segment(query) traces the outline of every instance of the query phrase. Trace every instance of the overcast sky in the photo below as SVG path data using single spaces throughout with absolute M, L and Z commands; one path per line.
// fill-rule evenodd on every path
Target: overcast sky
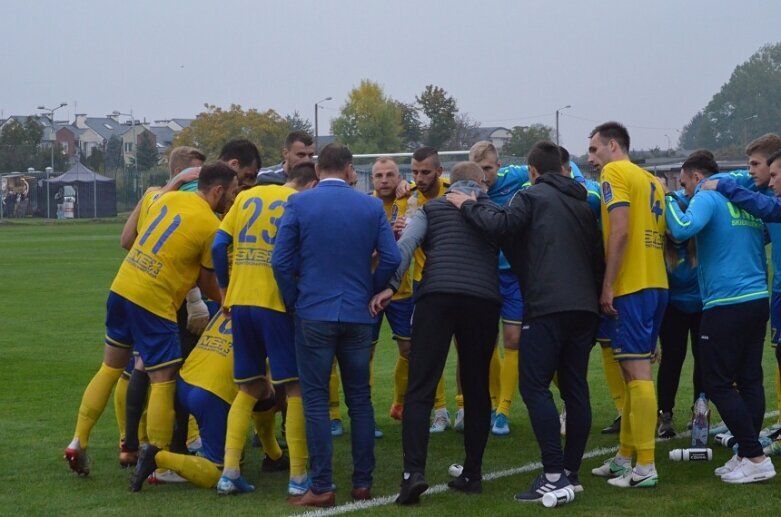
M 395 1 L 349 0 L 315 1 L 167 0 L 102 1 L 0 0 L 0 27 L 4 39 L 0 55 L 0 108 L 5 116 L 32 113 L 38 105 L 70 104 L 57 113 L 58 120 L 79 112 L 99 117 L 116 109 L 146 120 L 196 116 L 206 102 L 224 107 L 234 103 L 263 110 L 271 108 L 283 115 L 296 111 L 313 121 L 315 101 L 331 96 L 320 116 L 320 134 L 330 134 L 330 118 L 337 115 L 349 92 L 364 77 L 380 83 L 392 98 L 410 103 L 429 84 L 439 85 L 458 100 L 458 108 L 487 127 L 555 123 L 554 110 L 571 104 L 561 115 L 561 142 L 577 154 L 585 153 L 588 131 L 599 122 L 614 118 L 629 126 L 634 148 L 667 147 L 667 134 L 674 145 L 684 124 L 711 99 L 735 68 L 765 44 L 780 40 L 781 0 L 546 1 L 504 0 Z

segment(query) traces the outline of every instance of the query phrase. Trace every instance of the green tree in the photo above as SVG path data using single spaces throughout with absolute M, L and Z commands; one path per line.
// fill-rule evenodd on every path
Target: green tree
M 143 171 L 148 170 L 154 167 L 158 164 L 159 158 L 158 150 L 153 142 L 149 132 L 145 131 L 139 135 L 139 141 L 137 151 L 138 169 Z
M 206 110 L 198 115 L 191 125 L 180 132 L 174 139 L 171 148 L 183 145 L 196 147 L 211 160 L 216 159 L 223 145 L 233 139 L 241 138 L 250 140 L 257 146 L 264 164 L 278 162 L 280 151 L 289 128 L 287 121 L 273 110 L 262 112 L 255 109 L 243 110 L 240 105 L 231 105 L 227 111 L 214 105 L 204 104 Z
M 707 148 L 716 151 L 732 148 L 741 151 L 747 142 L 763 133 L 778 132 L 781 118 L 781 103 L 777 94 L 781 89 L 781 43 L 763 47 L 743 63 L 736 67 L 728 81 L 701 111 L 694 115 L 689 123 L 683 129 L 679 145 L 685 149 Z
M 297 131 L 303 131 L 310 135 L 314 135 L 314 132 L 312 124 L 309 119 L 305 119 L 301 116 L 297 110 L 291 115 L 286 115 L 285 119 L 288 125 L 288 132 Z
M 16 121 L 8 122 L 0 134 L 0 172 L 25 171 L 31 167 L 38 170 L 43 170 L 51 165 L 51 141 L 42 146 L 43 128 L 34 118 L 30 116 L 23 125 Z M 59 143 L 55 143 L 54 150 L 54 170 L 58 172 L 64 171 L 68 164 L 68 159 Z
M 401 135 L 403 130 L 401 119 L 401 114 L 396 103 L 384 94 L 382 87 L 378 84 L 368 80 L 362 80 L 359 86 L 353 89 L 348 96 L 348 100 L 342 108 L 340 116 L 332 121 L 332 132 L 338 141 L 348 146 L 356 154 L 366 153 L 395 152 L 399 151 L 402 147 Z
M 395 104 L 401 116 L 402 132 L 400 136 L 403 148 L 409 151 L 413 150 L 420 146 L 421 141 L 423 137 L 423 129 L 418 110 L 415 105 L 396 101 Z
M 429 84 L 420 95 L 416 97 L 416 101 L 429 121 L 424 139 L 426 145 L 439 149 L 452 137 L 456 127 L 456 115 L 458 111 L 456 100 L 452 97 L 442 88 Z
M 530 126 L 514 126 L 510 132 L 511 138 L 502 148 L 502 154 L 520 157 L 525 157 L 534 144 L 541 140 L 553 140 L 555 131 L 554 129 L 543 124 L 538 123 Z
M 456 115 L 454 131 L 449 140 L 444 144 L 443 149 L 448 150 L 467 150 L 479 140 L 479 133 L 480 123 L 470 117 L 468 113 L 460 113 Z
M 94 171 L 105 171 L 105 154 L 101 148 L 97 147 L 93 147 L 89 155 L 86 159 L 85 165 Z
M 112 135 L 107 142 L 104 160 L 106 170 L 117 170 L 123 167 L 123 155 L 122 151 L 123 145 L 121 139 L 115 135 Z

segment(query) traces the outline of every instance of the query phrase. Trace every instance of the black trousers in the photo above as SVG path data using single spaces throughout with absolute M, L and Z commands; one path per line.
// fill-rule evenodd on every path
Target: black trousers
M 599 320 L 597 314 L 583 311 L 568 311 L 535 318 L 523 323 L 519 348 L 519 382 L 521 395 L 527 407 L 533 430 L 541 450 L 543 471 L 547 473 L 561 473 L 563 469 L 578 473 L 581 464 L 591 426 L 591 411 L 587 374 L 590 351 L 594 343 Z M 559 417 L 550 389 L 554 373 L 558 373 L 558 385 L 567 413 L 565 446 L 562 453 Z
M 417 300 L 412 323 L 412 345 L 409 361 L 409 380 L 405 400 L 402 433 L 405 472 L 425 472 L 429 434 L 429 420 L 434 401 L 436 386 L 443 372 L 452 338 L 456 339 L 465 414 L 464 429 L 464 444 L 465 450 L 464 475 L 475 478 L 481 476 L 482 458 L 489 434 L 491 405 L 488 382 L 489 365 L 498 334 L 499 304 L 491 301 L 470 296 L 450 294 L 428 294 Z
M 662 350 L 662 357 L 658 372 L 657 381 L 658 409 L 663 412 L 672 413 L 679 384 L 682 367 L 686 357 L 687 349 L 687 344 L 690 338 L 694 361 L 693 376 L 693 401 L 703 390 L 699 348 L 700 324 L 702 312 L 685 313 L 668 303 L 661 326 L 659 337 Z
M 769 313 L 767 298 L 743 303 L 716 307 L 702 311 L 700 346 L 703 377 L 706 395 L 716 406 L 725 423 L 737 440 L 739 456 L 753 458 L 762 454 L 762 447 L 758 440 L 758 434 L 762 426 L 765 408 L 762 363 L 764 341 Z

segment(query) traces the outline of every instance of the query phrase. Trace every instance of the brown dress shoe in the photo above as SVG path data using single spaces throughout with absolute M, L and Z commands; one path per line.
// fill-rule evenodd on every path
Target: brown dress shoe
M 367 487 L 362 488 L 353 488 L 351 493 L 354 500 L 368 500 L 372 498 L 371 493 L 371 488 Z
M 326 492 L 322 494 L 315 494 L 310 489 L 303 495 L 299 497 L 294 497 L 288 498 L 288 503 L 293 505 L 300 506 L 327 507 L 331 507 L 335 506 L 335 492 Z

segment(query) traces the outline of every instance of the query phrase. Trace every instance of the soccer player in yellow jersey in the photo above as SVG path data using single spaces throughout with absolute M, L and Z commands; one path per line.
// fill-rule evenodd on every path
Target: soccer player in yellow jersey
M 376 347 L 382 324 L 383 315 L 387 318 L 398 346 L 399 354 L 395 369 L 394 397 L 389 416 L 399 421 L 402 417 L 404 398 L 407 386 L 409 367 L 408 359 L 411 346 L 411 322 L 414 305 L 412 299 L 412 278 L 409 270 L 401 282 L 399 289 L 392 298 L 390 303 L 380 314 L 373 333 L 373 346 Z M 372 168 L 372 178 L 374 189 L 372 195 L 381 199 L 389 222 L 393 226 L 400 217 L 406 217 L 407 198 L 396 199 L 396 190 L 401 180 L 398 165 L 389 156 L 382 156 L 377 158 Z
M 295 355 L 293 318 L 287 313 L 271 268 L 271 261 L 277 229 L 290 195 L 313 187 L 318 182 L 312 163 L 301 163 L 289 171 L 287 184 L 258 186 L 240 193 L 221 223 L 212 247 L 213 256 L 220 289 L 225 292 L 224 311 L 230 311 L 234 352 L 234 379 L 239 388 L 228 415 L 223 473 L 217 484 L 217 492 L 221 495 L 254 491 L 254 487 L 242 477 L 239 469 L 252 409 L 262 394 L 266 358 L 268 358 L 274 384 L 285 387 L 287 396 L 286 437 L 290 454 L 290 476 L 288 491 L 290 495 L 301 495 L 309 489 L 306 467 L 308 458 L 303 410 Z M 230 244 L 233 249 L 229 276 L 227 248 Z
M 666 230 L 664 192 L 662 184 L 656 177 L 632 163 L 628 155 L 630 141 L 626 127 L 616 122 L 606 122 L 591 132 L 588 153 L 589 162 L 601 172 L 603 239 L 605 243 L 606 267 L 600 302 L 603 313 L 616 318 L 615 335 L 612 339 L 613 355 L 620 363 L 626 386 L 620 430 L 620 445 L 617 456 L 591 471 L 594 475 L 611 478 L 608 483 L 617 487 L 634 488 L 657 486 L 658 476 L 654 463 L 657 402 L 651 371 L 651 358 L 655 350 L 660 326 L 667 302 L 668 285 L 663 252 L 664 235 Z M 636 453 L 636 465 L 632 469 L 632 458 Z
M 219 311 L 210 321 L 194 349 L 182 365 L 177 381 L 177 397 L 181 405 L 197 419 L 202 442 L 202 456 L 175 453 L 159 449 L 153 454 L 142 454 L 131 481 L 131 491 L 140 491 L 144 481 L 157 468 L 169 469 L 200 488 L 214 488 L 220 478 L 223 461 L 228 412 L 238 390 L 233 380 L 233 356 L 231 320 Z M 266 471 L 279 470 L 279 466 L 289 467 L 274 434 L 274 402 L 273 389 L 264 382 L 263 397 L 253 409 L 253 417 L 265 454 L 262 470 Z
M 122 264 L 112 284 L 107 302 L 106 335 L 102 365 L 85 390 L 79 410 L 74 437 L 64 452 L 71 469 L 81 475 L 87 475 L 90 469 L 87 454 L 90 433 L 106 406 L 111 391 L 128 362 L 134 349 L 138 352 L 150 376 L 151 390 L 148 407 L 147 426 L 150 447 L 164 449 L 169 445 L 173 430 L 174 377 L 181 360 L 176 313 L 188 290 L 197 283 L 208 296 L 219 301 L 220 295 L 212 269 L 211 242 L 219 226 L 215 211 L 222 210 L 234 200 L 238 187 L 236 173 L 221 162 L 202 168 L 197 193 L 173 192 L 165 195 L 152 207 L 146 225 Z

